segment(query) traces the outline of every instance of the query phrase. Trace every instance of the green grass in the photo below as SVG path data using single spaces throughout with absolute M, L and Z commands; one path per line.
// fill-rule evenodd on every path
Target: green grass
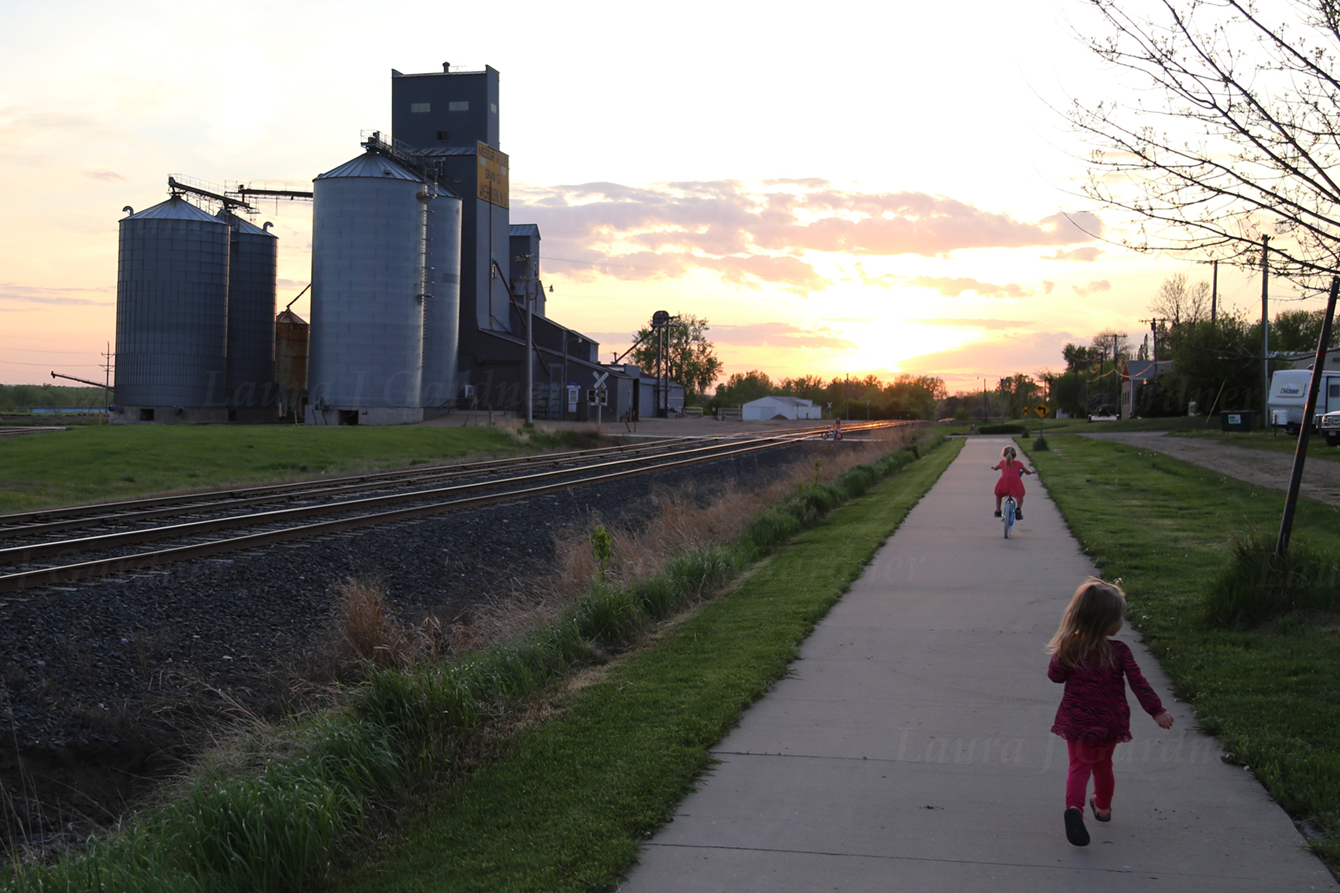
M 1205 621 L 1209 589 L 1231 567 L 1235 542 L 1275 536 L 1284 502 L 1277 494 L 1150 451 L 1111 443 L 1048 433 L 1051 451 L 1029 454 L 1073 532 L 1108 579 L 1120 579 L 1129 596 L 1129 617 L 1174 683 L 1177 695 L 1191 702 L 1203 730 L 1218 737 L 1233 760 L 1249 768 L 1285 809 L 1314 833 L 1313 847 L 1335 872 L 1340 866 L 1340 629 L 1333 615 L 1291 613 L 1253 630 L 1212 629 Z M 1315 554 L 1340 555 L 1340 508 L 1300 498 L 1293 539 Z
M 760 566 L 729 594 L 707 605 L 653 645 L 618 662 L 581 687 L 554 696 L 559 716 L 519 732 L 510 740 L 504 756 L 439 799 L 426 815 L 409 823 L 398 837 L 358 864 L 335 888 L 346 893 L 381 891 L 584 891 L 607 888 L 633 863 L 640 842 L 671 817 L 677 803 L 712 761 L 709 748 L 733 726 L 740 714 L 784 674 L 799 645 L 958 452 L 959 443 L 938 451 L 874 488 L 864 498 L 832 512 L 825 523 L 802 534 Z
M 98 426 L 0 439 L 0 513 L 137 497 L 145 494 L 215 488 L 223 486 L 443 461 L 475 452 L 519 449 L 518 442 L 501 427 L 388 427 L 226 426 L 222 425 L 144 426 Z M 535 445 L 552 445 L 553 434 L 532 438 Z

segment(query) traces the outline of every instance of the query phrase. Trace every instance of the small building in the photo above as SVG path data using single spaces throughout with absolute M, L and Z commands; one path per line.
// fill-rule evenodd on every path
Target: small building
M 1120 408 L 1123 416 L 1129 418 L 1135 415 L 1135 409 L 1138 403 L 1140 390 L 1144 385 L 1172 367 L 1172 361 L 1141 361 L 1134 360 L 1126 362 L 1121 382 L 1121 393 Z
M 821 407 L 807 399 L 787 396 L 773 395 L 745 403 L 742 408 L 742 420 L 767 420 L 779 418 L 794 420 L 821 419 Z

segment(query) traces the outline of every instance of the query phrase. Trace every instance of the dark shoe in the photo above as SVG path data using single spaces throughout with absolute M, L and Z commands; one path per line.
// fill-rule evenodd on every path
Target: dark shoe
M 1015 520 L 1022 520 L 1022 513 L 1021 509 L 1016 509 L 1015 514 Z
M 994 517 L 998 518 L 1002 517 L 1002 513 L 999 509 L 994 512 Z
M 1090 838 L 1084 823 L 1082 810 L 1075 808 L 1068 808 L 1064 815 L 1066 831 L 1066 835 L 1068 842 L 1077 847 L 1089 846 Z
M 1090 804 L 1093 815 L 1096 820 L 1100 822 L 1111 822 L 1111 810 L 1109 809 L 1106 816 L 1100 815 L 1096 803 L 1096 795 L 1090 797 Z

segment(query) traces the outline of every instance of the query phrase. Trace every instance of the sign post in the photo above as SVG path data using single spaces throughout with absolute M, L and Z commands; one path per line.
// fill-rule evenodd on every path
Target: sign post
M 1039 432 L 1038 437 L 1041 438 L 1043 434 L 1044 421 L 1045 417 L 1049 412 L 1049 408 L 1046 403 L 1040 403 L 1031 409 L 1039 416 Z
M 598 429 L 601 425 L 603 420 L 603 406 L 605 401 L 606 387 L 605 382 L 608 376 L 609 372 L 597 372 L 593 370 L 594 386 L 597 408 L 597 419 Z

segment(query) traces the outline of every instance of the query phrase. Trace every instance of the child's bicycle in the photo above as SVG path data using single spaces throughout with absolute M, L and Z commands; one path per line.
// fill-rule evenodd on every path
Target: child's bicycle
M 1015 518 L 1017 507 L 1017 503 L 1014 497 L 1010 496 L 1006 496 L 1002 503 L 1002 517 L 1004 533 L 1004 538 L 1008 539 L 1011 535 L 1011 531 Z

